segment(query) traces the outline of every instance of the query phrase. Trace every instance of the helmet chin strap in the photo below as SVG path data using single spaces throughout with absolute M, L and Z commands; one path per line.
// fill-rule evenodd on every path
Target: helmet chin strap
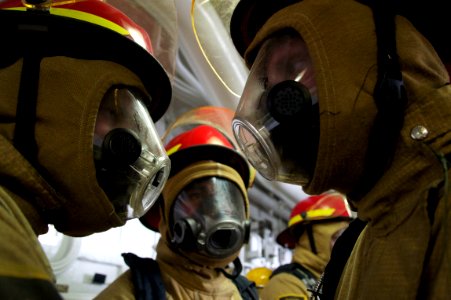
M 16 123 L 13 141 L 14 145 L 24 157 L 26 157 L 34 166 L 37 160 L 37 146 L 35 138 L 36 109 L 37 105 L 39 79 L 41 56 L 30 51 L 24 56 L 17 104 Z
M 313 234 L 313 229 L 311 224 L 307 225 L 306 229 L 309 240 L 310 245 L 311 249 L 311 251 L 315 254 L 317 254 L 317 251 L 315 242 Z
M 226 271 L 222 268 L 217 268 L 214 270 L 216 270 L 224 274 L 224 276 L 230 279 L 235 279 L 241 274 L 242 270 L 242 264 L 239 258 L 240 257 L 238 257 L 234 259 L 233 263 L 234 265 L 234 269 L 232 273 L 231 274 Z

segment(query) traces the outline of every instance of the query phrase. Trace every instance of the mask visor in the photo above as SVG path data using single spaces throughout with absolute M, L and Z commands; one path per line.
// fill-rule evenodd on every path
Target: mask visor
M 173 216 L 174 240 L 182 241 L 181 236 L 183 236 L 183 243 L 188 244 L 186 248 L 193 250 L 198 249 L 206 255 L 210 257 L 219 258 L 225 258 L 239 250 L 246 241 L 247 231 L 249 230 L 245 212 L 244 197 L 238 187 L 232 182 L 224 178 L 210 177 L 209 178 L 196 180 L 191 183 L 183 190 L 179 194 L 175 200 L 173 208 Z
M 251 164 L 267 179 L 302 185 L 309 183 L 315 161 L 319 135 L 319 122 L 317 94 L 312 62 L 305 43 L 299 34 L 290 31 L 270 38 L 264 42 L 257 55 L 252 67 L 232 124 L 235 136 L 242 150 L 246 155 Z
M 145 96 L 136 90 L 132 90 L 125 87 L 114 87 L 107 92 L 102 101 L 97 118 L 93 142 L 94 146 L 94 157 L 99 184 L 115 207 L 116 213 L 125 220 L 140 217 L 154 204 L 161 192 L 167 180 L 170 169 L 170 162 L 144 101 Z

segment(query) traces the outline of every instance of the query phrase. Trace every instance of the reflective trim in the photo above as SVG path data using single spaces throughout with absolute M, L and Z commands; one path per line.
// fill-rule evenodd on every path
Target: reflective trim
M 130 35 L 129 31 L 119 25 L 104 18 L 88 13 L 71 9 L 51 7 L 50 10 L 51 14 L 54 15 L 71 18 L 79 20 L 84 21 L 104 27 L 116 32 L 122 35 Z M 26 7 L 14 7 L 12 8 L 5 8 L 5 10 L 26 11 Z
M 69 9 L 52 7 L 50 10 L 51 14 L 66 17 L 68 17 L 80 20 L 99 25 L 103 27 L 107 28 L 123 35 L 130 35 L 129 31 L 115 23 L 108 20 L 92 14 L 80 11 Z
M 168 156 L 169 156 L 178 151 L 178 149 L 183 145 L 180 143 L 172 147 L 168 150 L 166 151 Z
M 324 208 L 320 209 L 310 210 L 304 214 L 299 214 L 290 219 L 288 226 L 289 227 L 295 224 L 304 220 L 307 220 L 320 217 L 325 217 L 332 216 L 336 209 L 334 208 Z

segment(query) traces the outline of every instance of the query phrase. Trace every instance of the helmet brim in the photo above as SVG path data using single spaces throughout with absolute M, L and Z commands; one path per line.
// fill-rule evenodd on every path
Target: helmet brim
M 3 10 L 0 13 L 0 25 L 3 29 L 3 38 L 4 44 L 1 50 L 7 55 L 5 61 L 12 63 L 32 51 L 41 57 L 64 56 L 80 59 L 111 61 L 122 65 L 134 72 L 141 80 L 151 97 L 151 101 L 146 104 L 154 122 L 161 118 L 169 106 L 172 95 L 172 88 L 168 75 L 158 61 L 146 50 L 130 39 L 118 33 L 95 24 L 70 18 L 49 14 L 24 13 L 23 11 Z
M 293 228 L 292 227 L 288 227 L 278 234 L 276 238 L 276 242 L 280 245 L 285 248 L 294 249 L 296 245 L 296 243 L 299 237 L 295 237 L 292 232 Z M 297 224 L 297 228 L 301 226 L 301 224 Z
M 330 223 L 344 221 L 352 221 L 352 217 L 343 217 L 339 216 L 334 218 L 324 217 L 325 218 L 320 217 L 313 220 L 303 221 L 296 223 L 289 227 L 288 227 L 278 234 L 276 238 L 276 242 L 283 247 L 293 249 L 296 247 L 296 244 L 303 233 L 306 226 L 310 224 L 312 225 L 320 223 Z
M 250 45 L 257 33 L 267 20 L 276 12 L 285 7 L 300 1 L 301 0 L 279 0 L 275 1 L 271 0 L 240 0 L 233 12 L 230 22 L 230 34 L 235 47 L 241 56 L 243 57 L 249 45 Z

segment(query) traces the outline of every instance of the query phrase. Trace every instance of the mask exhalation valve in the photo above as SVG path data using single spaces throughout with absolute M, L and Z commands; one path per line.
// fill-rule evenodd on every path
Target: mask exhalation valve
M 302 84 L 293 80 L 285 80 L 273 86 L 268 93 L 267 106 L 268 104 L 268 110 L 273 118 L 280 123 L 284 123 L 289 121 L 293 121 L 302 114 L 311 110 L 312 102 L 309 90 Z
M 115 128 L 106 135 L 102 145 L 102 160 L 106 162 L 108 166 L 124 166 L 133 164 L 141 155 L 142 147 L 141 143 L 137 135 L 133 131 L 123 128 Z

